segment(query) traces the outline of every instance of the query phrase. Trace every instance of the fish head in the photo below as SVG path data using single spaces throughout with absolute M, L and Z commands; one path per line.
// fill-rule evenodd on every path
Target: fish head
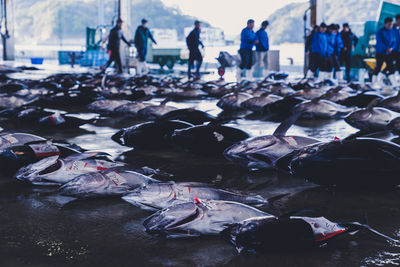
M 56 182 L 47 180 L 46 177 L 49 173 L 53 173 L 63 168 L 63 161 L 59 160 L 59 156 L 51 156 L 43 159 L 35 163 L 26 166 L 19 169 L 17 173 L 15 174 L 15 178 L 19 180 L 29 182 L 33 184 L 42 185 L 59 185 Z
M 158 184 L 152 184 L 142 187 L 140 187 L 129 192 L 129 194 L 123 196 L 122 199 L 130 203 L 143 209 L 157 210 L 160 209 L 165 208 L 171 205 L 177 201 L 177 192 L 174 191 L 172 184 L 166 184 L 160 183 Z
M 184 236 L 199 235 L 186 230 L 185 230 L 184 226 L 197 220 L 201 217 L 202 211 L 199 205 L 193 202 L 186 202 L 173 205 L 154 214 L 149 217 L 145 220 L 143 224 L 145 228 L 147 233 L 170 236 Z
M 80 198 L 87 198 L 99 196 L 121 195 L 125 193 L 129 190 L 129 186 L 127 184 L 126 179 L 113 169 L 101 172 L 93 172 L 81 175 L 68 182 L 61 187 L 60 188 L 60 193 L 63 195 Z
M 364 129 L 365 121 L 368 121 L 372 116 L 372 112 L 369 110 L 364 109 L 360 110 L 357 110 L 349 114 L 344 120 L 350 125 L 358 129 Z
M 227 159 L 245 166 L 250 167 L 256 167 L 256 162 L 264 166 L 266 164 L 271 165 L 272 161 L 268 156 L 268 151 L 270 150 L 275 154 L 274 148 L 277 142 L 277 138 L 271 134 L 267 136 L 257 137 L 248 139 L 237 143 L 229 147 L 225 150 L 223 154 Z

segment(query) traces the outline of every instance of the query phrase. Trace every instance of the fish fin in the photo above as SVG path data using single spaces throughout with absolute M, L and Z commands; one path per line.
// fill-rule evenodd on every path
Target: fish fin
M 315 104 L 319 102 L 322 98 L 323 100 L 323 97 L 326 95 L 324 94 L 319 97 L 317 97 L 311 100 L 311 102 Z
M 106 77 L 107 77 L 106 73 L 105 73 L 102 79 L 101 86 L 102 89 L 105 89 Z
M 373 99 L 367 106 L 366 109 L 368 110 L 372 110 L 373 107 L 377 105 L 380 100 L 379 98 L 377 98 Z
M 122 129 L 120 130 L 111 137 L 111 139 L 121 145 L 124 145 L 124 142 L 121 140 L 123 139 L 121 139 L 124 134 L 125 131 L 126 130 Z
M 275 136 L 285 136 L 288 130 L 297 120 L 302 114 L 302 112 L 297 112 L 293 114 L 288 118 L 281 123 L 276 129 L 273 134 Z
M 172 100 L 171 99 L 171 98 L 168 97 L 164 99 L 160 104 L 161 105 L 165 105 Z

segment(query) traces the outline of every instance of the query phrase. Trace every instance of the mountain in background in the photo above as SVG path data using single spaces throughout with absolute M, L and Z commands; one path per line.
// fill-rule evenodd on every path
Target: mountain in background
M 268 19 L 270 23 L 268 30 L 270 40 L 272 44 L 278 44 L 287 42 L 292 43 L 297 43 L 304 42 L 304 23 L 303 18 L 305 10 L 309 7 L 308 1 L 303 3 L 295 3 L 289 4 L 271 14 Z M 363 23 L 369 20 L 375 20 L 379 6 L 379 0 L 325 0 L 325 21 L 327 24 L 334 23 L 341 24 L 345 22 L 353 23 L 351 22 Z
M 85 45 L 86 27 L 97 27 L 98 9 L 98 0 L 15 0 L 14 5 L 14 21 L 16 42 L 24 44 L 34 43 L 41 44 L 64 44 Z M 131 16 L 132 25 L 129 25 L 129 30 L 132 34 L 143 17 L 149 19 L 149 28 L 171 28 L 177 30 L 179 38 L 183 38 L 184 27 L 192 27 L 195 17 L 184 15 L 179 9 L 165 6 L 160 0 L 135 0 L 131 8 Z M 276 44 L 288 42 L 296 43 L 303 42 L 304 29 L 303 16 L 309 1 L 302 3 L 292 3 L 274 12 L 268 19 L 270 23 L 268 30 L 271 43 Z M 325 0 L 325 17 L 327 23 L 359 22 L 363 23 L 368 20 L 375 20 L 380 0 Z M 116 0 L 104 0 L 105 8 L 105 23 L 109 24 L 116 19 Z M 226 20 L 234 19 L 225 12 Z M 202 26 L 209 26 L 206 22 Z
M 16 42 L 26 44 L 30 43 L 43 44 L 85 44 L 86 32 L 86 26 L 94 28 L 97 26 L 98 16 L 98 0 L 70 0 L 66 1 L 44 0 L 16 0 L 14 3 L 14 21 Z M 143 0 L 141 1 L 135 1 L 131 8 L 131 20 L 133 25 L 128 25 L 132 35 L 143 17 L 148 19 L 150 28 L 171 28 L 177 30 L 179 37 L 183 37 L 184 28 L 193 26 L 195 17 L 184 15 L 179 9 L 165 6 L 160 0 Z M 110 24 L 117 19 L 115 15 L 117 9 L 115 0 L 104 0 L 104 4 L 105 24 Z M 210 26 L 206 23 L 203 23 L 204 26 Z

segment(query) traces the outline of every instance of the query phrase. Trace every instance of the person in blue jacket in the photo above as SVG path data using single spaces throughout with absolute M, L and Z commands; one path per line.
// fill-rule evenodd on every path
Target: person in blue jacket
M 270 23 L 266 20 L 262 22 L 261 27 L 256 33 L 257 38 L 259 42 L 256 46 L 256 61 L 255 68 L 257 71 L 262 67 L 263 67 L 262 71 L 263 77 L 267 76 L 268 66 L 268 62 L 269 40 L 268 35 L 266 31 L 266 30 L 269 24 Z
M 378 80 L 378 75 L 380 72 L 384 61 L 387 67 L 386 67 L 385 71 L 389 76 L 390 82 L 391 80 L 392 85 L 398 85 L 395 81 L 394 72 L 393 57 L 393 51 L 396 46 L 396 42 L 395 33 L 393 29 L 393 20 L 390 16 L 384 20 L 384 26 L 377 31 L 376 36 L 376 44 L 375 48 L 376 52 L 376 66 L 374 70 L 372 79 L 372 83 L 374 87 L 379 87 Z
M 333 77 L 330 73 L 331 77 L 332 78 L 337 78 L 340 82 L 343 78 L 343 76 L 341 71 L 340 70 L 339 56 L 340 52 L 343 47 L 343 42 L 339 33 L 338 35 L 339 26 L 334 24 L 331 24 L 328 28 L 328 50 L 327 54 L 328 54 L 331 71 L 333 70 Z
M 193 66 L 195 61 L 197 62 L 196 67 L 196 74 L 197 78 L 200 78 L 200 68 L 203 60 L 202 55 L 199 49 L 199 44 L 203 48 L 205 47 L 204 46 L 200 39 L 200 34 L 201 30 L 199 21 L 195 21 L 194 26 L 194 28 L 187 37 L 186 40 L 187 46 L 189 50 L 188 72 L 188 76 L 190 80 L 191 76 L 191 70 Z
M 329 68 L 329 61 L 327 55 L 328 42 L 327 37 L 327 32 L 326 34 L 327 27 L 325 23 L 321 23 L 320 28 L 319 26 L 319 31 L 314 33 L 311 44 L 311 52 L 310 56 L 315 64 L 311 70 L 315 75 L 318 70 L 319 72 L 319 78 L 324 79 L 328 78 L 329 72 L 328 74 Z
M 395 71 L 396 69 L 399 73 L 400 71 L 400 14 L 397 14 L 395 18 L 395 24 L 393 27 L 394 32 L 395 34 L 396 44 L 395 48 L 393 52 L 395 64 Z
M 314 54 L 311 49 L 312 45 L 313 38 L 315 33 L 319 32 L 319 25 L 315 25 L 313 28 L 313 30 L 311 32 L 307 37 L 305 47 L 305 52 L 308 57 L 308 69 L 306 74 L 306 78 L 311 78 L 316 77 L 316 71 L 318 67 L 317 66 L 316 58 Z
M 141 75 L 146 68 L 146 64 L 145 61 L 147 53 L 147 51 L 148 39 L 152 39 L 150 40 L 155 44 L 157 44 L 150 31 L 147 27 L 147 22 L 149 22 L 145 19 L 142 19 L 141 24 L 141 25 L 137 27 L 135 34 L 134 41 L 136 49 L 137 49 L 139 61 L 138 63 L 137 74 Z
M 241 78 L 242 70 L 246 69 L 246 76 L 248 80 L 252 79 L 252 75 L 251 70 L 253 63 L 253 57 L 252 52 L 254 45 L 259 43 L 256 35 L 254 31 L 253 32 L 254 24 L 254 20 L 250 18 L 247 22 L 247 27 L 244 28 L 241 32 L 241 41 L 239 53 L 241 58 L 241 62 L 237 71 L 237 81 L 240 82 Z

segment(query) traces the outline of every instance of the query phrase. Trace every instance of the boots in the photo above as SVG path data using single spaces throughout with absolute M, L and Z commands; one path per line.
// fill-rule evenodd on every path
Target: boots
M 390 74 L 392 75 L 389 75 L 389 79 L 391 83 L 392 87 L 398 87 L 399 85 L 397 81 L 396 76 L 394 74 Z
M 144 75 L 148 73 L 149 71 L 147 66 L 146 61 L 142 62 L 141 61 L 142 67 L 142 75 Z
M 236 70 L 236 77 L 237 83 L 240 83 L 242 80 L 242 69 L 238 68 Z
M 321 81 L 323 81 L 327 79 L 327 77 L 328 73 L 323 71 L 320 71 L 319 74 L 318 80 Z
M 310 70 L 308 70 L 306 74 L 306 78 L 314 78 L 314 73 Z
M 372 77 L 371 86 L 373 89 L 379 89 L 381 87 L 378 80 L 378 76 L 377 75 L 373 75 Z
M 262 71 L 262 78 L 264 79 L 268 76 L 269 72 L 267 68 L 266 70 L 265 67 Z
M 338 83 L 342 83 L 344 82 L 343 77 L 343 71 L 337 71 L 336 74 L 336 78 Z
M 246 73 L 246 80 L 251 81 L 253 80 L 253 73 L 252 69 L 248 70 L 247 68 Z

